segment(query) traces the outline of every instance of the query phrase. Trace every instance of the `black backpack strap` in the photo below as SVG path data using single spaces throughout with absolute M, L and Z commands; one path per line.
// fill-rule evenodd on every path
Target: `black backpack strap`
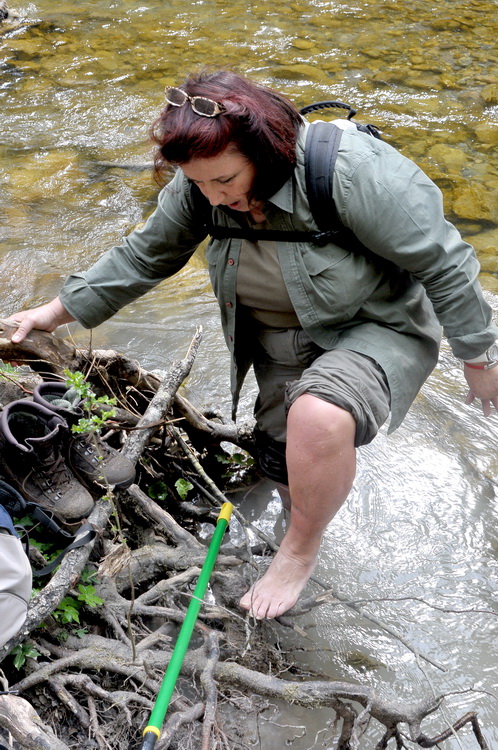
M 312 215 L 320 230 L 329 231 L 341 223 L 338 216 L 333 199 L 333 177 L 336 160 L 343 130 L 332 123 L 314 122 L 308 129 L 305 148 L 305 175 L 308 199 Z
M 82 524 L 82 525 L 74 536 L 68 534 L 59 528 L 59 532 L 66 537 L 66 541 L 71 540 L 70 544 L 50 563 L 42 569 L 38 570 L 33 569 L 32 573 L 34 577 L 42 577 L 51 573 L 60 563 L 65 555 L 71 550 L 84 546 L 93 540 L 96 535 L 96 530 L 88 523 Z
M 354 253 L 361 255 L 369 259 L 378 266 L 388 267 L 391 271 L 399 271 L 396 265 L 388 261 L 382 259 L 365 246 L 357 237 L 352 230 L 342 224 L 333 199 L 333 178 L 335 165 L 343 130 L 331 122 L 320 122 L 316 121 L 310 125 L 307 135 L 305 149 L 305 174 L 307 194 L 311 212 L 314 219 L 320 229 L 321 244 L 325 244 L 329 241 Z M 380 135 L 374 126 L 360 126 L 354 123 L 358 129 L 382 140 Z
M 212 208 L 195 184 L 190 185 L 190 204 L 196 217 L 210 236 L 215 239 L 245 239 L 255 242 L 267 240 L 290 242 L 305 242 L 320 246 L 332 242 L 353 252 L 358 252 L 366 255 L 370 252 L 359 242 L 354 233 L 343 225 L 338 215 L 333 198 L 333 178 L 335 165 L 343 130 L 333 122 L 313 122 L 308 129 L 305 147 L 305 176 L 308 199 L 312 215 L 319 228 L 317 232 L 305 231 L 254 230 L 242 224 L 238 213 L 227 208 L 223 209 L 239 226 L 220 226 L 214 224 Z M 333 106 L 341 107 L 349 111 L 348 120 L 355 115 L 355 110 L 348 105 L 341 102 L 330 102 L 326 101 L 305 107 L 300 112 Z M 360 126 L 354 123 L 358 129 L 380 138 L 375 126 Z
M 303 242 L 311 243 L 319 246 L 323 246 L 329 242 L 335 233 L 330 231 L 324 232 L 318 232 L 278 230 L 255 230 L 243 227 L 230 227 L 212 226 L 209 233 L 213 239 L 245 239 L 255 243 L 260 241 Z
M 236 222 L 239 226 L 223 226 L 214 224 L 212 216 L 212 208 L 197 186 L 192 183 L 190 187 L 189 201 L 197 220 L 204 228 L 205 232 L 213 238 L 218 240 L 227 239 L 245 239 L 255 243 L 261 241 L 310 242 L 319 246 L 324 246 L 331 238 L 331 232 L 318 232 L 254 229 L 242 223 L 243 219 L 238 212 L 225 208 L 221 209 Z
M 53 571 L 69 551 L 85 545 L 93 540 L 96 535 L 95 529 L 88 523 L 83 524 L 78 530 L 75 535 L 73 535 L 61 528 L 53 515 L 34 502 L 27 502 L 25 511 L 31 515 L 33 519 L 59 539 L 62 544 L 66 545 L 62 552 L 49 564 L 40 570 L 33 570 L 33 577 L 39 577 L 47 575 Z
M 324 109 L 334 109 L 336 108 L 348 110 L 347 119 L 350 120 L 354 117 L 357 111 L 348 104 L 337 100 L 328 100 L 326 101 L 322 101 L 310 104 L 300 108 L 300 114 L 304 115 Z

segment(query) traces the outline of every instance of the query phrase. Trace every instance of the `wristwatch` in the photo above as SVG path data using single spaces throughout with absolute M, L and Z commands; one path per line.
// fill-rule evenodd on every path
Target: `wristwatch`
M 481 356 L 473 358 L 469 360 L 465 360 L 464 363 L 467 367 L 474 369 L 486 370 L 498 365 L 498 341 L 495 341 Z

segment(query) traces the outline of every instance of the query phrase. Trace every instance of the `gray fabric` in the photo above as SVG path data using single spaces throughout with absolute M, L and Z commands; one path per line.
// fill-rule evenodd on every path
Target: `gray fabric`
M 32 576 L 30 564 L 19 539 L 15 536 L 7 534 L 0 534 L 0 647 L 9 641 L 21 628 L 26 617 L 28 602 L 31 594 Z
M 286 410 L 301 395 L 305 393 L 315 396 L 340 407 L 351 413 L 356 423 L 355 447 L 370 443 L 389 415 L 390 403 L 390 393 L 385 374 L 373 359 L 352 351 L 336 349 L 323 354 L 303 373 L 300 379 L 289 384 L 286 393 Z
M 318 357 L 323 353 L 323 349 L 314 344 L 306 332 L 300 328 L 288 329 L 263 329 L 254 333 L 253 350 L 253 367 L 259 391 L 254 411 L 258 429 L 268 434 L 276 441 L 284 442 L 286 438 L 286 416 L 284 402 L 287 384 L 300 378 L 305 369 Z
M 455 355 L 464 359 L 479 355 L 498 338 L 498 330 L 492 323 L 492 310 L 484 299 L 478 281 L 479 265 L 471 246 L 462 239 L 456 228 L 444 219 L 441 191 L 415 164 L 386 143 L 354 130 L 344 131 L 334 173 L 334 195 L 339 217 L 375 255 L 372 260 L 331 243 L 321 248 L 307 243 L 277 242 L 277 249 L 284 282 L 300 324 L 317 346 L 326 350 L 343 347 L 374 358 L 386 373 L 391 394 L 391 431 L 401 423 L 415 396 L 437 362 L 442 325 Z M 184 266 L 204 236 L 190 202 L 188 182 L 180 169 L 171 184 L 160 193 L 157 209 L 142 228 L 128 235 L 121 245 L 111 249 L 85 273 L 74 274 L 66 282 L 60 296 L 66 309 L 86 327 L 95 326 Z M 236 297 L 237 273 L 241 240 L 211 240 L 206 252 L 212 284 L 219 303 L 225 339 L 232 356 L 232 387 L 234 406 L 252 359 L 242 335 Z M 305 187 L 304 146 L 307 126 L 303 128 L 296 148 L 297 164 L 293 176 L 261 207 L 271 229 L 305 231 L 317 229 L 311 216 Z M 212 210 L 215 222 L 222 226 L 238 226 L 221 207 Z
M 303 329 L 262 329 L 254 343 L 254 369 L 259 389 L 255 412 L 258 429 L 282 444 L 286 438 L 286 418 L 289 407 L 301 394 L 308 393 L 343 408 L 352 414 L 356 422 L 356 446 L 365 445 L 373 439 L 389 415 L 390 395 L 386 377 L 382 370 L 373 359 L 352 351 L 338 349 L 327 351 L 318 348 Z

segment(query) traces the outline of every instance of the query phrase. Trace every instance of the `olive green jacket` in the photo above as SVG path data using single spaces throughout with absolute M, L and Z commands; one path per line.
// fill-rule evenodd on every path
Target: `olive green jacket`
M 347 348 L 373 357 L 386 372 L 391 392 L 391 431 L 400 424 L 415 396 L 437 362 L 441 325 L 455 355 L 463 359 L 480 355 L 498 336 L 498 330 L 492 325 L 492 311 L 484 299 L 478 281 L 479 266 L 472 247 L 463 241 L 456 228 L 444 219 L 441 192 L 415 164 L 386 143 L 351 129 L 344 131 L 334 173 L 334 198 L 340 218 L 375 255 L 368 258 L 332 244 L 321 247 L 301 242 L 277 242 L 282 274 L 300 323 L 314 341 L 324 349 Z M 100 258 L 88 271 L 70 276 L 59 295 L 66 309 L 85 327 L 92 328 L 184 266 L 205 236 L 194 214 L 187 180 L 180 169 L 171 183 L 160 192 L 157 208 L 145 224 Z M 236 280 L 241 239 L 211 240 L 206 252 L 213 289 L 218 299 L 226 342 L 233 356 L 232 381 L 235 408 L 239 391 L 252 359 L 237 315 Z M 297 145 L 297 165 L 294 175 L 262 207 L 271 228 L 279 230 L 318 230 L 311 216 L 305 188 L 304 151 L 306 124 Z M 233 219 L 221 209 L 212 209 L 217 225 L 235 225 Z

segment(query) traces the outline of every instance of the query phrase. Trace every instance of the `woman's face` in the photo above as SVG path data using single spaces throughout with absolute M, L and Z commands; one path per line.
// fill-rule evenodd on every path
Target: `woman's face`
M 203 194 L 213 206 L 223 205 L 235 210 L 245 212 L 249 211 L 254 205 L 250 201 L 250 196 L 256 173 L 254 165 L 233 146 L 229 146 L 218 155 L 210 158 L 203 158 L 193 159 L 180 167 L 188 179 L 198 186 Z

